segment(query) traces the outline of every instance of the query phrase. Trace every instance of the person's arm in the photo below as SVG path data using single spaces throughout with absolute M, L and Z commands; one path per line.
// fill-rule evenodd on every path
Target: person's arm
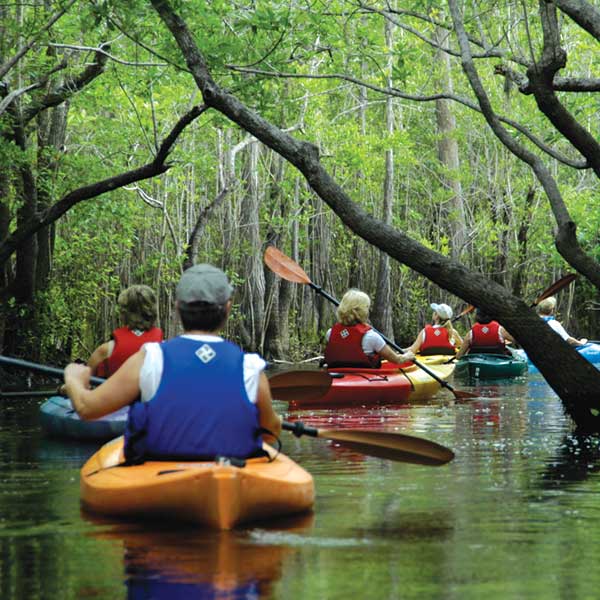
M 407 348 L 407 352 L 411 352 L 414 354 L 418 353 L 419 350 L 424 340 L 424 338 L 425 334 L 424 329 L 422 329 L 415 340 L 412 345 Z
M 471 336 L 470 332 L 469 332 L 462 341 L 462 344 L 460 349 L 456 355 L 455 360 L 459 359 L 468 352 L 471 344 Z
M 562 337 L 566 341 L 571 345 L 576 346 L 583 345 L 588 342 L 586 338 L 579 339 L 575 338 L 566 332 L 562 324 L 555 319 L 551 319 L 548 323 L 552 329 Z
M 105 342 L 96 348 L 92 354 L 87 362 L 88 367 L 89 366 L 93 373 L 95 373 L 98 366 L 100 364 L 108 358 L 110 354 L 111 344 L 110 342 Z
M 405 353 L 401 354 L 396 352 L 387 344 L 378 352 L 382 358 L 394 363 L 401 363 L 414 360 L 415 356 L 413 352 L 409 348 Z
M 69 364 L 64 370 L 65 390 L 81 420 L 90 420 L 100 418 L 132 403 L 139 396 L 139 373 L 144 360 L 145 351 L 141 350 L 129 358 L 119 369 L 116 373 L 99 386 L 93 389 L 89 389 L 91 370 L 89 366 L 73 363 Z
M 456 329 L 452 328 L 452 336 L 454 343 L 455 346 L 461 346 L 463 342 L 462 338 Z
M 279 437 L 281 433 L 282 419 L 274 410 L 272 404 L 272 399 L 270 387 L 267 377 L 264 372 L 261 372 L 259 380 L 256 405 L 259 413 L 259 423 L 261 427 L 271 432 L 275 437 Z
M 505 328 L 501 326 L 500 329 L 500 333 L 505 342 L 510 343 L 515 343 L 515 339 L 514 338 Z

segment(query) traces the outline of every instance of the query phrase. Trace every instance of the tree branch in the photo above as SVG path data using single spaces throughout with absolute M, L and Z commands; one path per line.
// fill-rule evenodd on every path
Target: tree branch
M 555 127 L 587 160 L 597 177 L 600 177 L 600 146 L 592 135 L 583 127 L 579 123 L 561 103 L 554 92 L 553 81 L 556 72 L 564 67 L 566 63 L 566 53 L 560 44 L 559 28 L 557 18 L 555 4 L 548 0 L 539 0 L 539 6 L 543 32 L 544 45 L 541 59 L 530 66 L 527 72 L 532 92 L 539 108 Z
M 94 63 L 86 67 L 77 77 L 70 79 L 62 84 L 59 88 L 34 102 L 23 111 L 23 123 L 26 124 L 38 115 L 42 111 L 61 104 L 83 88 L 104 72 L 108 57 L 97 51 Z
M 279 78 L 326 79 L 344 80 L 379 93 L 417 102 L 429 102 L 444 99 L 452 100 L 467 107 L 472 110 L 481 113 L 481 109 L 477 104 L 466 98 L 455 94 L 443 93 L 424 95 L 417 95 L 405 93 L 395 88 L 383 88 L 363 81 L 351 76 L 339 73 L 327 74 L 305 74 L 281 72 L 274 72 L 247 68 L 228 64 L 228 68 L 235 71 Z M 502 116 L 498 116 L 499 121 L 514 128 L 521 133 L 542 151 L 561 163 L 576 169 L 589 169 L 588 161 L 575 160 L 565 156 L 543 142 L 524 126 L 510 118 Z
M 2 79 L 35 44 L 37 40 L 43 33 L 51 28 L 54 24 L 57 21 L 72 7 L 76 0 L 69 0 L 63 8 L 52 15 L 45 25 L 36 33 L 30 41 L 17 51 L 17 53 L 8 61 L 2 65 L 0 65 L 0 79 Z
M 24 243 L 39 230 L 56 221 L 75 205 L 85 200 L 101 195 L 132 183 L 159 175 L 167 171 L 171 166 L 166 161 L 178 137 L 188 125 L 209 108 L 204 105 L 194 107 L 180 118 L 169 134 L 163 141 L 154 159 L 143 166 L 74 190 L 66 195 L 46 210 L 37 214 L 21 226 L 0 243 L 0 264 L 5 264 L 18 247 Z
M 592 35 L 596 40 L 600 40 L 600 10 L 584 0 L 556 0 L 555 2 L 559 9 L 566 14 L 583 29 Z

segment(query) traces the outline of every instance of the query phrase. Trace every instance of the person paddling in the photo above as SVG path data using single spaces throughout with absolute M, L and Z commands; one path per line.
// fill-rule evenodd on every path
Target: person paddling
M 432 324 L 428 324 L 420 331 L 412 345 L 407 349 L 415 353 L 419 353 L 424 356 L 437 355 L 455 355 L 457 347 L 462 343 L 461 335 L 453 328 L 451 320 L 453 315 L 452 308 L 447 304 L 443 303 L 439 304 L 431 302 L 430 306 L 433 311 L 432 318 Z
M 278 436 L 281 430 L 281 418 L 274 412 L 268 380 L 264 373 L 265 361 L 256 354 L 246 354 L 237 345 L 222 338 L 217 334 L 226 324 L 232 307 L 231 295 L 233 290 L 224 272 L 212 265 L 199 264 L 185 270 L 176 288 L 176 308 L 184 329 L 183 334 L 165 342 L 147 344 L 127 360 L 115 374 L 95 389 L 88 389 L 91 370 L 88 366 L 72 363 L 65 368 L 64 375 L 66 390 L 79 416 L 84 420 L 95 419 L 128 405 L 130 409 L 125 436 L 125 457 L 127 462 L 136 463 L 148 459 L 213 459 L 218 456 L 244 458 L 262 454 L 262 430 Z
M 342 298 L 336 312 L 339 321 L 326 333 L 327 343 L 324 354 L 324 361 L 329 368 L 344 367 L 356 367 L 377 368 L 381 366 L 381 360 L 385 359 L 394 363 L 403 363 L 414 359 L 414 353 L 408 351 L 402 354 L 395 352 L 375 330 L 367 323 L 371 301 L 368 295 L 364 292 L 353 288 L 347 291 Z
M 120 293 L 117 300 L 120 312 L 120 319 L 123 325 L 112 332 L 112 339 L 98 346 L 91 355 L 87 363 L 94 374 L 100 377 L 108 377 L 117 371 L 127 358 L 136 352 L 147 342 L 159 342 L 163 340 L 163 333 L 161 329 L 155 326 L 157 315 L 155 292 L 148 285 L 132 285 Z
M 553 295 L 540 302 L 537 306 L 538 315 L 559 335 L 571 345 L 576 346 L 586 345 L 588 339 L 584 338 L 579 339 L 569 335 L 560 322 L 556 319 L 555 314 L 557 302 L 556 298 Z
M 506 354 L 510 352 L 506 346 L 507 342 L 514 343 L 514 339 L 505 328 L 486 314 L 481 309 L 477 309 L 476 314 L 476 322 L 472 327 L 463 340 L 462 346 L 456 356 L 457 360 L 469 353 Z

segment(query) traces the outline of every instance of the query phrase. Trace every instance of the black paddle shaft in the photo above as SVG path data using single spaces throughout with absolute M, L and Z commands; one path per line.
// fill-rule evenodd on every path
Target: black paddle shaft
M 0 366 L 2 364 L 19 368 L 26 370 L 30 370 L 42 372 L 62 380 L 64 376 L 64 370 L 59 368 L 39 364 L 19 359 L 4 356 L 0 356 Z M 94 384 L 99 385 L 103 383 L 105 379 L 98 377 L 92 376 L 89 381 Z
M 415 359 L 411 361 L 444 387 L 454 393 L 455 391 L 451 385 L 439 377 L 433 372 L 421 363 Z M 310 282 L 310 287 L 337 306 L 340 304 L 338 300 L 322 289 L 322 287 Z M 394 342 L 388 338 L 381 332 L 374 328 L 372 329 L 381 336 L 387 344 L 394 348 L 397 352 L 404 353 L 404 350 Z

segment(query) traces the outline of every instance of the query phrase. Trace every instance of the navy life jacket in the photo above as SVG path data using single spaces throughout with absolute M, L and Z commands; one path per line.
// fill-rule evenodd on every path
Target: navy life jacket
M 217 456 L 244 458 L 262 454 L 262 441 L 259 431 L 258 408 L 249 400 L 244 383 L 244 352 L 236 345 L 227 341 L 205 342 L 182 337 L 178 337 L 161 344 L 164 362 L 161 381 L 154 397 L 145 402 L 137 401 L 130 408 L 125 437 L 125 458 L 128 463 L 140 462 L 147 458 L 170 459 L 213 459 Z

